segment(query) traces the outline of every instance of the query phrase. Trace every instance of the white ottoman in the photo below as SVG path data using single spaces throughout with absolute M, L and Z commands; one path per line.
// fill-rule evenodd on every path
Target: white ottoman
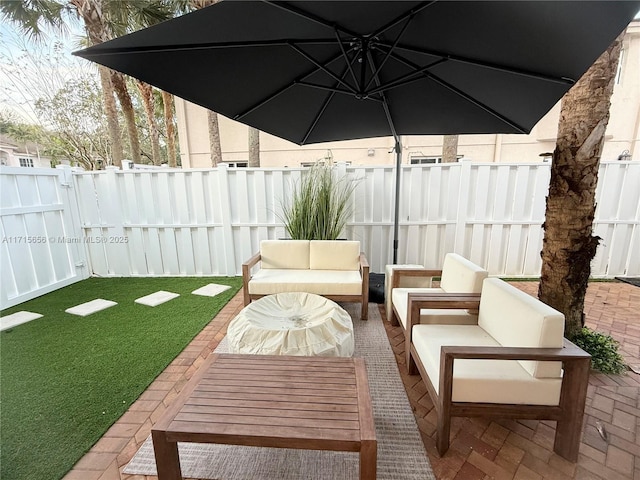
M 227 330 L 229 346 L 232 353 L 269 355 L 334 356 L 349 357 L 353 355 L 354 349 L 353 325 L 350 315 L 333 301 L 314 294 L 297 292 L 295 293 L 281 293 L 263 297 L 247 305 L 230 323 Z
M 385 308 L 387 321 L 391 318 L 392 309 L 391 292 L 392 279 L 394 270 L 405 269 L 416 269 L 420 268 L 424 269 L 424 265 L 410 264 L 403 264 L 399 265 L 395 264 L 388 264 L 385 268 Z M 401 277 L 399 287 L 409 288 L 414 287 L 418 287 L 427 288 L 432 286 L 432 277 Z

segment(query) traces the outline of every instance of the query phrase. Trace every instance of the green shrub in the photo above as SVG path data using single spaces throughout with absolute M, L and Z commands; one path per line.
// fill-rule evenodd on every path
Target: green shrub
M 294 186 L 291 202 L 287 203 L 283 202 L 281 219 L 285 225 L 286 230 L 291 239 L 306 240 L 333 240 L 339 237 L 344 228 L 352 210 L 351 197 L 355 184 L 345 177 L 338 179 L 331 167 L 317 165 L 312 167 L 303 173 L 300 183 Z
M 627 366 L 624 360 L 618 351 L 619 346 L 619 342 L 614 339 L 610 336 L 584 327 L 571 341 L 591 355 L 592 355 L 591 364 L 592 368 L 602 373 L 611 374 L 620 374 L 627 370 Z

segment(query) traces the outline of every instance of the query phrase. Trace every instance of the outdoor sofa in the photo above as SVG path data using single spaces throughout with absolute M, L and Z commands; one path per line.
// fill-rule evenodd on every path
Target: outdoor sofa
M 557 421 L 554 446 L 554 452 L 574 463 L 578 455 L 591 356 L 564 338 L 564 316 L 546 304 L 497 278 L 484 279 L 479 302 L 475 295 L 463 294 L 439 294 L 409 299 L 409 310 L 415 301 L 428 308 L 479 309 L 477 325 L 417 324 L 418 317 L 411 318 L 407 347 L 410 352 L 408 368 L 410 374 L 420 373 L 437 410 L 437 449 L 441 456 L 448 450 L 451 417 L 492 416 L 500 418 L 547 419 Z
M 260 252 L 255 254 L 242 265 L 244 302 L 245 307 L 253 300 L 266 295 L 287 292 L 305 292 L 320 295 L 336 301 L 355 302 L 361 303 L 361 318 L 365 321 L 368 317 L 369 265 L 365 256 L 360 250 L 360 241 L 332 240 L 263 240 L 260 245 Z

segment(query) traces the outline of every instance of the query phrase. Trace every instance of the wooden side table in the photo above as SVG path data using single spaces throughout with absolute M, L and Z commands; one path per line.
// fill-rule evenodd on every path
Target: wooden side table
M 360 358 L 349 358 L 212 354 L 193 377 L 173 403 L 152 429 L 152 435 L 159 480 L 171 480 L 182 479 L 176 442 L 214 443 L 269 447 L 360 452 L 360 480 L 372 480 L 376 478 L 377 445 L 370 394 L 364 360 Z

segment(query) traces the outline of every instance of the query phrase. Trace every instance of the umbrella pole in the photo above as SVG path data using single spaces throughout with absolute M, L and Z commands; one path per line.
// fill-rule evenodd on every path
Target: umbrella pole
M 397 264 L 398 249 L 399 221 L 399 211 L 400 189 L 401 165 L 402 153 L 402 149 L 399 137 L 395 138 L 396 163 L 395 194 L 393 238 L 393 264 Z

